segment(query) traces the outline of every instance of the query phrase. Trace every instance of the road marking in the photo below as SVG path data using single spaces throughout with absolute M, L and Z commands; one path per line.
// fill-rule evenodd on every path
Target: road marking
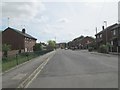
M 38 75 L 42 70 L 48 62 L 50 59 L 48 58 L 45 63 L 45 65 L 43 61 L 43 65 L 41 65 L 42 67 L 40 69 L 31 80 L 25 87 L 26 89 Z
M 32 82 L 38 75 L 48 62 L 55 54 L 55 53 L 51 56 L 49 55 L 50 58 L 46 58 L 46 59 L 34 72 L 29 76 L 28 77 L 28 78 L 23 81 L 17 88 L 26 88 L 31 84 L 29 83 L 33 83 Z

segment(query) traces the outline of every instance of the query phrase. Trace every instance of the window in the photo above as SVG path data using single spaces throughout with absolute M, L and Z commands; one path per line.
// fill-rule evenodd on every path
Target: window
M 102 38 L 102 34 L 100 34 L 100 38 Z
M 116 30 L 113 30 L 113 35 L 116 35 Z
M 111 45 L 113 45 L 113 41 L 111 41 Z
M 97 35 L 97 38 L 99 38 L 99 35 Z

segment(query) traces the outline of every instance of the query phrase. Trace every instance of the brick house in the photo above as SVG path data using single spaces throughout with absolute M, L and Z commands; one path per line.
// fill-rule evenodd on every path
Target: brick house
M 21 51 L 28 52 L 32 52 L 33 51 L 33 47 L 35 44 L 37 39 L 33 37 L 25 32 L 25 29 L 22 29 L 22 31 L 20 31 L 9 27 L 5 29 L 2 33 L 2 42 L 3 44 L 7 44 L 11 46 L 11 50 L 19 50 L 21 53 Z
M 88 49 L 89 45 L 92 43 L 94 43 L 95 39 L 92 37 L 87 36 L 85 37 L 81 40 L 79 45 L 80 49 Z
M 110 43 L 112 46 L 111 51 L 114 52 L 118 52 L 118 46 L 120 46 L 120 40 L 118 39 L 120 35 L 120 24 L 118 24 L 112 28 L 111 29 L 111 34 Z
M 67 47 L 67 43 L 63 42 L 64 43 L 57 43 L 56 46 L 58 48 L 65 49 Z
M 107 27 L 106 29 L 105 27 L 105 30 L 103 25 L 103 30 L 96 34 L 95 37 L 96 35 L 96 40 L 97 48 L 98 48 L 102 45 L 104 44 L 105 45 L 108 43 L 112 45 L 113 47 L 113 48 L 109 48 L 109 51 L 111 51 L 113 50 L 111 49 L 115 49 L 113 51 L 115 51 L 116 51 L 115 48 L 116 48 L 118 41 L 117 43 L 118 38 L 117 40 L 118 35 L 117 37 L 118 33 L 118 30 L 117 32 L 118 28 L 118 24 L 116 23 L 112 25 Z
M 89 44 L 93 43 L 94 42 L 94 38 L 93 37 L 85 36 L 87 37 L 81 36 L 79 37 L 74 39 L 73 41 L 69 42 L 68 43 L 68 47 L 72 49 L 88 49 Z
M 68 43 L 68 48 L 73 49 L 79 49 L 79 45 L 82 38 L 83 40 L 84 36 L 79 36 L 81 37 L 78 37 L 69 42 Z

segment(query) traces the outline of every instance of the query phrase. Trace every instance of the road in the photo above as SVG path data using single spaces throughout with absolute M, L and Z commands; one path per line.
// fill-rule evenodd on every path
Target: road
M 49 57 L 53 55 L 55 52 L 53 51 L 54 52 L 50 52 L 41 56 L 37 56 L 39 57 L 34 58 L 31 60 L 23 64 L 19 65 L 16 67 L 10 70 L 9 71 L 2 74 L 2 88 L 16 88 L 27 78 L 33 73 L 36 69 L 37 68 Z
M 86 51 L 81 51 L 63 50 L 57 50 L 55 55 L 51 58 L 47 64 L 34 80 L 29 84 L 28 88 L 117 88 L 118 86 L 118 60 L 117 56 L 110 55 L 94 54 L 91 53 Z

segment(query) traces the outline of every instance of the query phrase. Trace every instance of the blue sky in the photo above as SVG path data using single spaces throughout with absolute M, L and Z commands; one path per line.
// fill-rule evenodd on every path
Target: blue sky
M 53 39 L 54 40 L 56 36 L 57 43 L 58 42 L 66 42 L 70 41 L 75 38 L 82 35 L 87 36 L 93 36 L 93 38 L 95 34 L 95 30 L 96 26 L 98 28 L 98 32 L 101 31 L 102 27 L 103 24 L 104 26 L 103 20 L 107 21 L 107 26 L 111 25 L 118 22 L 118 3 L 117 1 L 111 2 L 68 2 L 36 2 L 32 1 L 34 2 L 12 2 L 2 3 L 2 15 L 0 24 L 0 28 L 3 30 L 8 27 L 8 22 L 7 17 L 10 17 L 9 24 L 9 26 L 17 29 L 20 30 L 24 27 L 26 28 L 26 32 L 37 38 L 38 40 L 37 42 L 43 41 L 41 42 L 46 42 L 51 39 Z

